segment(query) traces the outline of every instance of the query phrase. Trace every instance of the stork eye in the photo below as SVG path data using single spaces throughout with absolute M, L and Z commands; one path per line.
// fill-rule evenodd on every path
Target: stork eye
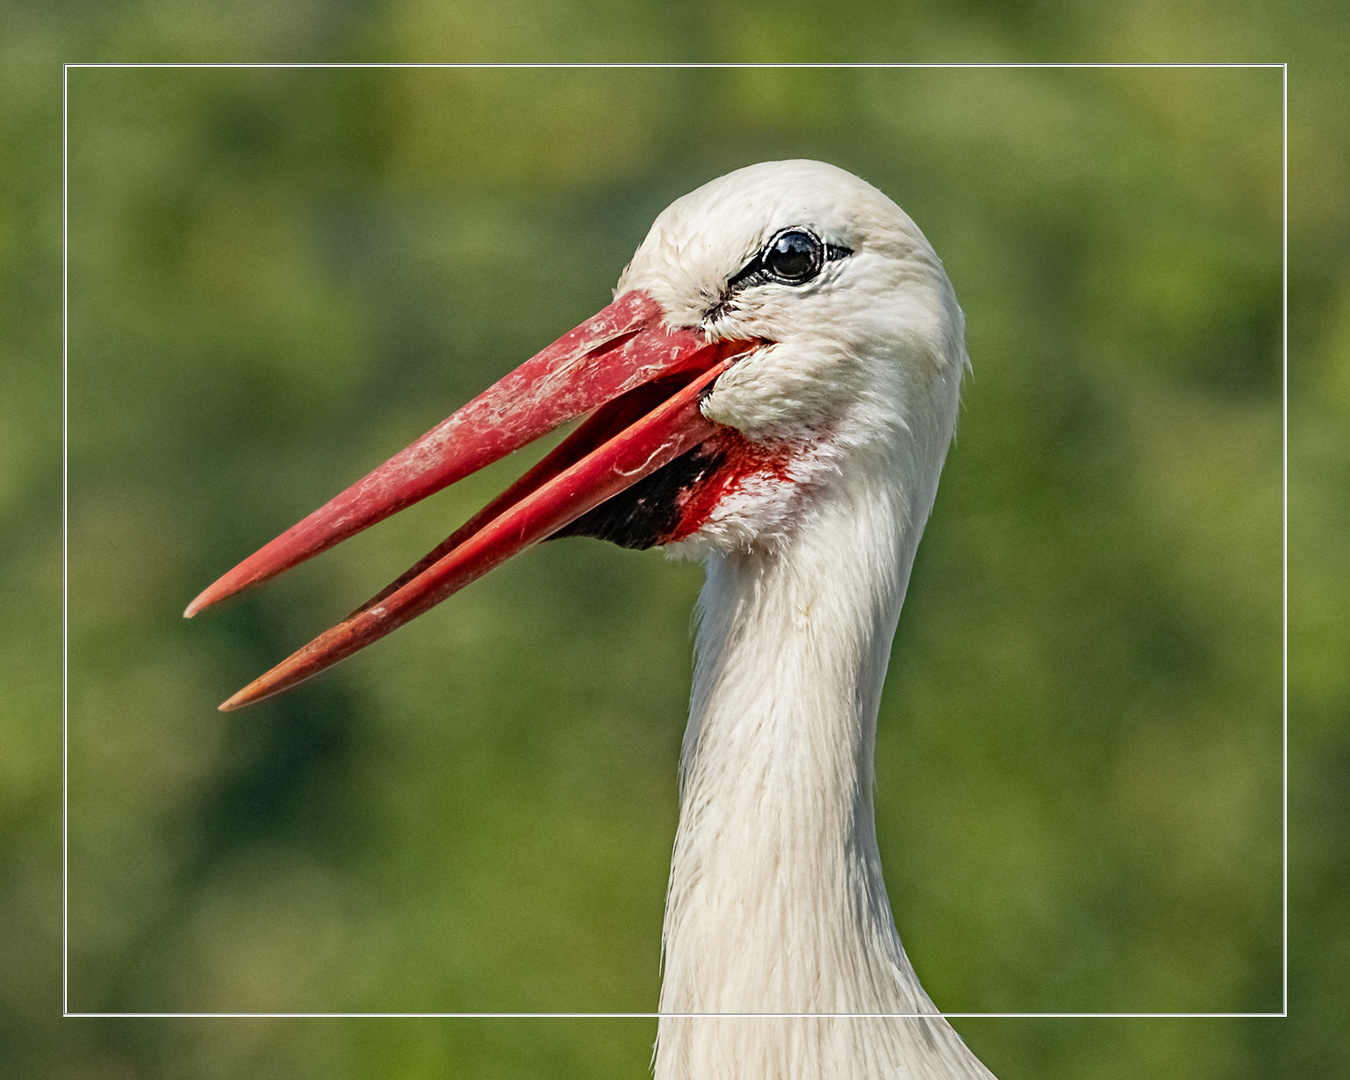
M 816 236 L 806 230 L 792 229 L 781 233 L 773 239 L 763 252 L 761 259 L 762 267 L 771 278 L 784 283 L 795 284 L 807 281 L 818 274 L 824 261 L 825 253 L 823 244 Z
M 841 245 L 825 243 L 810 230 L 798 225 L 781 231 L 742 269 L 728 280 L 720 296 L 705 312 L 704 321 L 712 321 L 723 317 L 735 306 L 735 296 L 744 289 L 769 283 L 800 285 L 816 277 L 827 262 L 842 259 L 852 254 L 852 249 Z

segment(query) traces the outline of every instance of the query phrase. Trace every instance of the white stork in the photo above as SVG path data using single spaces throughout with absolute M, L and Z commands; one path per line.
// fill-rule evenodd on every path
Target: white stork
M 612 303 L 205 590 L 186 614 L 268 578 L 576 417 L 592 414 L 544 460 L 389 588 L 221 706 L 239 707 L 285 689 L 391 631 L 526 546 L 549 537 L 589 534 L 640 549 L 656 545 L 705 563 L 691 709 L 680 761 L 680 814 L 667 897 L 656 1075 L 661 1080 L 990 1077 L 924 993 L 897 936 L 882 876 L 872 806 L 874 737 L 880 694 L 910 570 L 954 430 L 966 357 L 961 310 L 938 257 L 910 218 L 875 187 L 829 164 L 800 160 L 759 164 L 730 173 L 677 200 L 658 217 L 620 280 Z

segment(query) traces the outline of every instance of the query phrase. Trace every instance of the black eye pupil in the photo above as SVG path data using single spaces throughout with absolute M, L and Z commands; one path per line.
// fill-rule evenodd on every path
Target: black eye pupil
M 764 268 L 774 277 L 789 282 L 801 282 L 813 276 L 819 271 L 823 261 L 823 251 L 820 241 L 812 234 L 802 231 L 789 231 L 775 238 L 763 255 Z

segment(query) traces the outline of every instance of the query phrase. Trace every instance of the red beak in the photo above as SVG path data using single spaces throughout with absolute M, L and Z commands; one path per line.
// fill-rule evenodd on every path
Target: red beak
M 703 393 L 737 356 L 758 346 L 759 342 L 707 342 L 698 331 L 664 328 L 660 305 L 644 293 L 630 291 L 529 360 L 408 447 L 221 577 L 186 608 L 187 617 L 249 586 L 272 577 L 514 451 L 569 420 L 595 410 L 594 414 L 528 473 L 379 595 L 222 704 L 223 711 L 238 708 L 288 689 L 398 628 L 520 551 L 543 539 L 710 437 L 717 428 L 698 409 Z

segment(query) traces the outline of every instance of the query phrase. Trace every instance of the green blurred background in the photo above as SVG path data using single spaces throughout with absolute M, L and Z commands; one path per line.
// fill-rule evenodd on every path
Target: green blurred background
M 728 169 L 768 158 L 819 156 L 867 177 L 908 209 L 943 257 L 966 312 L 974 375 L 900 626 L 878 734 L 878 826 L 897 925 L 930 995 L 949 1012 L 1279 1011 L 1282 1006 L 1281 350 L 1282 72 L 1277 69 L 79 69 L 69 71 L 68 1006 L 71 1011 L 651 1011 L 657 1002 L 660 927 L 700 569 L 587 541 L 543 545 L 390 639 L 280 701 L 224 717 L 215 704 L 401 571 L 520 471 L 519 458 L 463 483 L 267 588 L 187 623 L 181 607 L 217 575 L 600 305 L 655 214 L 673 198 Z M 315 1 L 307 7 L 7 6 L 0 15 L 1 522 L 5 723 L 0 728 L 0 1047 L 6 1075 L 91 1077 L 638 1077 L 648 1068 L 654 1019 L 61 1019 L 60 63 L 79 60 L 1290 60 L 1290 1019 L 965 1019 L 956 1026 L 1001 1078 L 1343 1076 L 1347 860 L 1350 331 L 1350 160 L 1339 8 L 1248 8 L 1240 19 L 1183 3 L 1138 8 L 858 5 L 846 20 L 813 5 L 581 5 L 564 13 L 531 0 L 492 7 Z

